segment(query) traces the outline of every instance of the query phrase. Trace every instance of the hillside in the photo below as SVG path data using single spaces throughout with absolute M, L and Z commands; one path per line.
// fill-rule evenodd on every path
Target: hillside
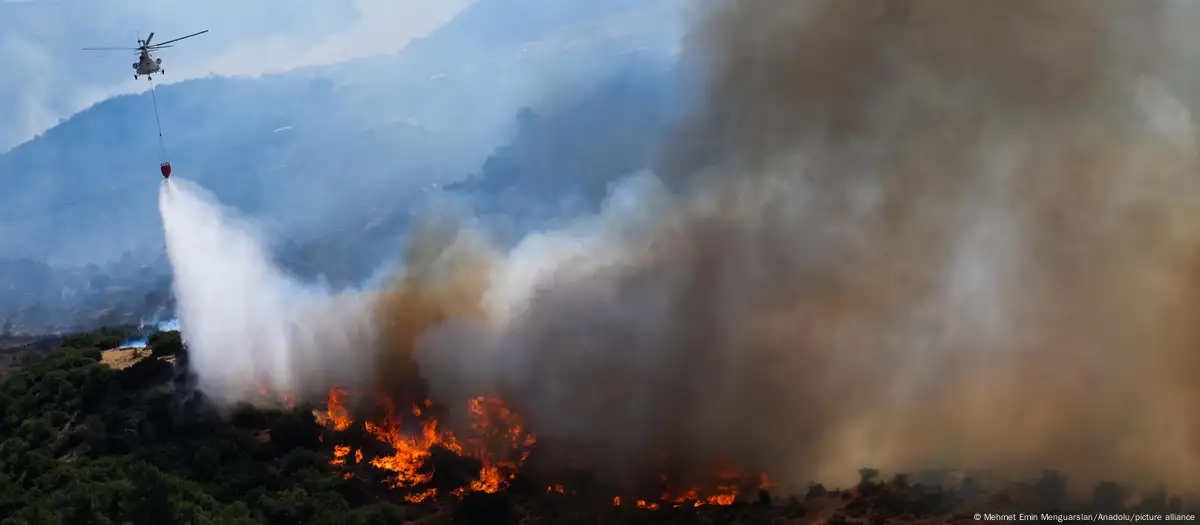
M 493 217 L 491 227 L 527 230 L 552 217 L 594 210 L 613 180 L 652 164 L 662 135 L 679 112 L 679 104 L 667 94 L 678 84 L 672 63 L 654 56 L 630 57 L 606 79 L 536 110 L 524 108 L 507 125 L 514 129 L 511 141 L 493 152 L 462 182 L 445 188 L 464 197 L 478 212 Z M 135 324 L 144 318 L 168 316 L 171 309 L 168 269 L 158 241 L 138 258 L 128 252 L 110 265 L 89 264 L 81 267 L 51 267 L 43 261 L 25 258 L 0 262 L 0 334 L 80 329 L 107 324 Z M 381 262 L 395 257 L 414 209 L 401 197 L 380 202 L 361 201 L 358 211 L 362 218 L 328 226 L 337 234 L 313 234 L 288 238 L 275 246 L 282 266 L 310 280 L 320 275 L 336 287 L 356 285 L 374 272 Z
M 646 111 L 650 120 L 664 116 L 665 90 L 670 89 L 670 36 L 660 26 L 674 2 L 591 4 L 567 1 L 554 9 L 513 10 L 513 1 L 488 0 L 475 3 L 449 24 L 397 54 L 262 78 L 209 78 L 163 86 L 157 91 L 169 155 L 179 175 L 200 182 L 228 205 L 251 214 L 271 231 L 281 258 L 299 274 L 345 284 L 358 283 L 396 252 L 413 208 L 432 187 L 462 179 L 497 180 L 495 159 L 511 157 L 514 149 L 495 146 L 511 142 L 523 150 L 557 157 L 555 162 L 527 162 L 525 178 L 511 192 L 532 192 L 506 210 L 524 210 L 523 203 L 550 196 L 545 181 L 611 178 L 642 166 L 661 124 L 608 116 Z M 156 207 L 158 147 L 149 93 L 113 98 L 78 114 L 38 138 L 0 157 L 0 252 L 0 324 L 10 320 L 16 333 L 45 332 L 136 321 L 169 310 L 169 275 L 163 256 L 160 221 Z M 577 145 L 560 151 L 564 140 L 585 146 L 625 148 L 611 165 L 594 167 L 573 156 L 584 151 Z M 516 124 L 522 106 L 554 122 L 553 133 L 529 134 Z M 619 138 L 645 140 L 641 145 L 613 143 Z M 496 200 L 474 191 L 473 198 Z
M 519 106 L 536 104 L 547 79 L 568 85 L 603 77 L 622 53 L 654 43 L 647 20 L 654 12 L 630 19 L 620 17 L 633 3 L 615 3 L 599 9 L 582 2 L 566 2 L 553 9 L 532 9 L 539 17 L 519 16 L 507 0 L 486 0 L 475 3 L 457 19 L 396 55 L 257 78 L 209 78 L 161 86 L 157 93 L 169 158 L 179 174 L 204 184 L 230 205 L 287 225 L 288 233 L 313 233 L 314 226 L 353 218 L 348 203 L 384 193 L 393 200 L 431 182 L 461 177 L 479 165 L 487 153 L 509 130 L 508 123 Z M 0 252 L 55 263 L 104 263 L 158 240 L 158 228 L 153 207 L 157 164 L 161 158 L 149 93 L 115 97 L 77 114 L 41 136 L 0 156 L 0 178 L 7 190 L 0 197 Z M 598 23 L 608 18 L 627 31 L 615 35 Z M 106 221 L 89 220 L 104 210 Z M 102 237 L 111 239 L 103 243 L 86 241 Z M 340 200 L 326 198 L 335 189 Z
M 57 350 L 27 354 L 19 371 L 0 385 L 0 525 L 199 524 L 242 525 L 452 523 L 507 524 L 530 523 L 880 523 L 938 523 L 971 521 L 971 513 L 1047 512 L 1052 513 L 1136 512 L 1196 515 L 1185 509 L 1184 500 L 1159 490 L 1137 495 L 1114 483 L 1098 484 L 1085 501 L 1069 500 L 1067 480 L 1050 471 L 1031 484 L 997 484 L 973 473 L 931 472 L 882 480 L 876 470 L 862 469 L 860 485 L 843 490 L 828 490 L 817 484 L 795 497 L 772 489 L 761 490 L 744 501 L 694 506 L 644 503 L 619 505 L 600 486 L 556 484 L 545 490 L 544 473 L 522 472 L 505 489 L 484 489 L 461 497 L 446 495 L 415 503 L 406 500 L 405 492 L 371 480 L 365 459 L 351 471 L 340 465 L 332 439 L 371 442 L 358 426 L 339 433 L 322 427 L 314 414 L 326 412 L 326 407 L 299 406 L 278 411 L 242 408 L 227 416 L 217 414 L 190 385 L 186 350 L 175 331 L 155 333 L 141 358 L 110 367 L 118 338 L 110 333 L 68 336 Z M 426 460 L 436 464 L 434 483 L 455 485 L 480 467 L 443 450 Z

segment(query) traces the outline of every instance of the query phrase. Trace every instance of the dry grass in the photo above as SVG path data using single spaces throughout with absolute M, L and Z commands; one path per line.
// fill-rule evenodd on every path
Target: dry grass
M 101 364 L 104 364 L 115 370 L 119 370 L 127 368 L 144 359 L 150 357 L 152 352 L 150 348 L 146 347 L 136 347 L 132 348 L 124 348 L 108 350 L 102 352 Z

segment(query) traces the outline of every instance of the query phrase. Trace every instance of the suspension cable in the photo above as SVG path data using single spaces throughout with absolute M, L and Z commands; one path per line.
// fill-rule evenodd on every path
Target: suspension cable
M 160 145 L 160 149 L 164 163 L 167 160 L 167 154 L 164 141 L 158 107 L 157 104 L 155 86 L 152 78 L 148 81 L 150 82 L 152 98 L 156 120 L 156 123 Z

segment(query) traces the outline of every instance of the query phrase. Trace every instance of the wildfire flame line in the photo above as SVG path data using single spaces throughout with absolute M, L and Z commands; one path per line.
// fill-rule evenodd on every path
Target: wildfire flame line
M 389 398 L 378 399 L 386 414 L 379 419 L 361 421 L 362 429 L 378 443 L 386 447 L 389 452 L 371 458 L 367 464 L 389 474 L 383 481 L 393 488 L 409 490 L 405 500 L 416 503 L 437 496 L 438 490 L 425 486 L 433 481 L 434 471 L 428 461 L 436 447 L 461 456 L 475 458 L 482 463 L 478 478 L 449 493 L 454 496 L 462 496 L 469 492 L 496 492 L 506 487 L 529 456 L 537 437 L 526 431 L 520 416 L 497 397 L 477 397 L 469 400 L 467 408 L 471 417 L 470 434 L 461 439 L 452 432 L 439 428 L 439 422 L 431 413 L 432 402 L 426 400 L 411 407 L 412 419 L 402 418 Z M 714 490 L 702 491 L 696 488 L 672 490 L 663 476 L 665 491 L 658 502 L 641 499 L 633 500 L 638 508 L 657 509 L 664 505 L 675 506 L 730 505 L 740 496 L 746 477 L 736 471 L 723 469 L 716 473 Z M 346 432 L 356 425 L 346 406 L 347 401 L 356 396 L 341 388 L 333 388 L 329 393 L 325 409 L 312 411 L 316 421 L 324 427 L 337 433 Z M 363 463 L 364 451 L 345 444 L 334 444 L 330 465 L 346 469 Z M 566 494 L 568 490 L 560 483 L 546 487 L 548 493 Z M 766 475 L 760 475 L 759 488 L 772 486 Z M 621 497 L 613 497 L 612 502 L 616 507 L 622 504 Z M 348 471 L 342 474 L 348 479 L 355 475 Z M 353 454 L 354 463 L 348 461 Z
M 500 400 L 479 397 L 470 400 L 468 408 L 473 417 L 470 438 L 461 440 L 451 432 L 439 429 L 439 421 L 427 413 L 432 404 L 427 400 L 411 408 L 412 417 L 420 422 L 420 432 L 406 433 L 406 420 L 399 415 L 391 401 L 385 398 L 378 400 L 387 412 L 381 419 L 362 421 L 362 428 L 379 443 L 387 447 L 391 453 L 370 458 L 369 465 L 392 474 L 384 481 L 394 488 L 407 488 L 413 491 L 405 498 L 414 503 L 436 496 L 436 489 L 419 487 L 432 482 L 434 473 L 427 463 L 435 446 L 458 455 L 473 457 L 483 462 L 478 478 L 451 494 L 460 496 L 468 492 L 495 492 L 505 487 L 529 454 L 528 447 L 537 442 L 533 434 L 526 434 L 516 414 Z M 315 410 L 313 414 L 319 424 L 336 432 L 345 432 L 356 424 L 345 405 L 351 394 L 344 389 L 334 388 L 330 391 L 325 410 Z M 330 465 L 345 467 L 353 446 L 341 444 L 334 446 Z M 354 449 L 355 464 L 362 463 L 363 451 Z M 502 439 L 507 450 L 497 450 L 491 445 Z M 519 459 L 509 460 L 504 457 L 515 452 L 519 453 Z

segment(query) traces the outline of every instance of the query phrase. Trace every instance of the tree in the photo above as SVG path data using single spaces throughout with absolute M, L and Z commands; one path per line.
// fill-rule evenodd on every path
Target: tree
M 243 502 L 239 501 L 225 507 L 217 517 L 215 523 L 221 525 L 263 525 L 264 521 L 249 509 L 249 507 Z
M 124 338 L 116 335 L 108 335 L 98 338 L 94 343 L 94 347 L 100 350 L 109 350 L 119 348 L 124 341 Z
M 63 491 L 59 498 L 61 502 L 60 507 L 65 523 L 85 525 L 112 525 L 113 521 L 108 515 L 112 508 L 115 498 L 111 490 L 102 490 L 90 483 L 86 484 L 76 481 L 71 481 Z
M 104 453 L 106 449 L 107 429 L 101 417 L 94 414 L 87 417 L 83 422 L 77 431 L 81 440 L 81 444 L 85 446 L 91 453 L 96 455 Z
M 18 437 L 24 438 L 27 442 L 40 444 L 52 442 L 57 437 L 57 430 L 45 417 L 27 420 L 22 423 L 18 433 Z
M 75 348 L 90 348 L 94 346 L 97 339 L 97 334 L 87 333 L 81 334 L 74 334 L 64 337 L 60 344 L 64 347 Z
M 403 507 L 388 502 L 384 502 L 371 506 L 362 508 L 356 511 L 356 519 L 365 525 L 388 525 L 406 523 L 410 521 L 407 513 Z
M 175 355 L 179 354 L 184 348 L 180 332 L 175 330 L 164 332 L 157 332 L 153 334 L 148 338 L 147 343 L 155 357 Z

